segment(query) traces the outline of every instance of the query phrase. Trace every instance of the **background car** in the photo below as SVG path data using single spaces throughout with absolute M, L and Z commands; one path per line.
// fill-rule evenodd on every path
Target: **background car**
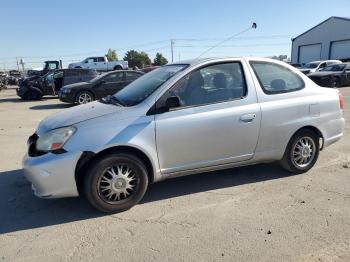
M 314 81 L 317 84 L 321 86 L 328 87 L 339 87 L 345 85 L 350 85 L 350 65 L 349 63 L 345 63 L 343 64 L 336 64 L 328 66 L 318 72 L 308 74 L 308 77 Z
M 57 95 L 62 86 L 89 80 L 96 78 L 98 74 L 95 70 L 87 69 L 60 69 L 51 71 L 50 71 L 41 77 L 32 76 L 24 79 L 23 81 L 20 81 L 19 87 L 16 94 L 25 100 L 36 100 L 41 98 L 46 95 Z
M 64 86 L 59 93 L 59 97 L 61 101 L 71 103 L 83 104 L 99 99 L 108 95 L 112 95 L 114 94 L 144 74 L 143 72 L 130 70 L 118 70 L 102 74 L 96 78 L 90 81 L 86 82 L 69 85 Z
M 340 63 L 343 63 L 339 60 L 327 60 L 323 61 L 316 61 L 310 62 L 304 65 L 300 68 L 298 69 L 302 72 L 307 75 L 307 74 L 311 73 L 316 72 L 324 68 L 329 65 Z
M 108 58 L 105 56 L 100 56 L 98 57 L 89 57 L 83 60 L 82 62 L 69 64 L 68 68 L 81 68 L 94 69 L 98 71 L 104 71 L 119 70 L 128 69 L 128 61 L 122 61 L 124 60 L 118 61 L 108 61 Z

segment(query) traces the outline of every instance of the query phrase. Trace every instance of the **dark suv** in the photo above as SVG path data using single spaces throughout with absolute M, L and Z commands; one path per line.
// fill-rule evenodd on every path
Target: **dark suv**
M 16 94 L 25 100 L 37 100 L 41 99 L 44 95 L 58 95 L 59 91 L 63 86 L 81 82 L 88 81 L 95 78 L 98 74 L 95 70 L 87 69 L 60 69 L 56 70 L 50 71 L 41 77 L 32 79 L 30 76 L 19 83 L 19 87 Z

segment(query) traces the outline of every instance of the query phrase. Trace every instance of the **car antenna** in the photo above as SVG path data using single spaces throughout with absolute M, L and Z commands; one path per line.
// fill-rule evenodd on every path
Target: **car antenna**
M 208 52 L 224 43 L 242 34 L 252 29 L 256 29 L 257 27 L 257 25 L 254 21 L 251 26 L 241 31 L 234 35 L 227 38 L 215 45 L 207 49 L 198 56 L 197 58 L 199 58 L 201 57 Z

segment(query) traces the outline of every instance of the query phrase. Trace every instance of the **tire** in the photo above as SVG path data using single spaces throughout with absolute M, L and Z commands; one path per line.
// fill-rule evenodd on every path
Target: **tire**
M 114 67 L 114 70 L 122 70 L 123 68 L 119 65 L 118 65 Z
M 332 87 L 335 88 L 342 86 L 341 85 L 341 83 L 340 78 L 336 77 L 332 79 Z
M 312 168 L 316 162 L 318 158 L 320 149 L 319 140 L 320 140 L 319 136 L 312 131 L 307 129 L 303 129 L 294 134 L 290 140 L 287 146 L 286 150 L 282 159 L 280 162 L 281 166 L 286 170 L 292 173 L 298 174 L 306 172 Z M 310 146 L 309 149 L 306 149 L 306 140 Z M 304 143 L 300 141 L 304 139 Z M 305 159 L 305 163 L 301 162 Z M 311 147 L 312 151 L 309 151 Z M 300 156 L 301 158 L 297 160 Z
M 129 209 L 135 205 L 143 198 L 148 186 L 148 176 L 146 167 L 138 158 L 130 154 L 124 153 L 114 153 L 100 158 L 95 161 L 90 168 L 84 181 L 84 193 L 89 203 L 95 208 L 100 211 L 108 213 L 114 213 L 124 211 Z M 130 176 L 125 176 L 128 171 L 128 167 L 130 171 Z M 131 178 L 135 179 L 129 182 L 126 180 Z M 122 192 L 124 189 L 129 195 Z M 108 178 L 111 182 L 106 182 Z M 115 171 L 113 175 L 112 169 Z
M 28 90 L 22 97 L 23 100 L 41 100 L 42 96 L 42 94 L 37 91 L 33 90 Z
M 94 96 L 91 92 L 87 91 L 82 91 L 77 94 L 75 99 L 76 103 L 80 105 L 88 103 L 94 101 Z

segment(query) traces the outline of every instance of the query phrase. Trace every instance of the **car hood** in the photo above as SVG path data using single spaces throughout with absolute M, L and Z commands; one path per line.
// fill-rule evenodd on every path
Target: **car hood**
M 314 70 L 311 68 L 299 68 L 300 71 L 304 72 L 308 72 Z
M 312 77 L 318 77 L 329 76 L 337 74 L 337 72 L 331 71 L 326 72 L 324 71 L 320 71 L 318 72 L 311 73 L 307 76 Z
M 128 109 L 127 107 L 123 107 L 110 104 L 106 104 L 96 101 L 95 102 L 73 107 L 62 111 L 52 115 L 48 117 L 41 121 L 37 129 L 37 133 L 39 136 L 53 129 L 60 128 L 60 127 L 69 126 L 85 121 L 95 118 L 115 113 L 119 113 Z

